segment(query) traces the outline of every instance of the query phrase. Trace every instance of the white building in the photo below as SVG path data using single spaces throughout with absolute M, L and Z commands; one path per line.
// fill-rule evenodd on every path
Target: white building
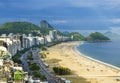
M 49 35 L 52 40 L 53 41 L 57 41 L 57 31 L 55 30 L 51 30 L 53 31 L 49 31 Z
M 0 66 L 3 66 L 3 59 L 0 59 Z
M 6 48 L 8 52 L 10 52 L 12 56 L 16 54 L 18 50 L 19 52 L 21 49 L 21 44 L 20 40 L 16 39 L 12 39 L 8 37 L 0 37 L 1 45 L 2 46 Z
M 30 41 L 28 42 L 30 46 L 31 47 L 34 45 L 33 38 L 34 37 L 25 37 Z
M 5 46 L 0 46 L 0 51 L 6 51 L 7 53 L 7 48 L 3 47 Z
M 24 43 L 23 41 L 24 46 L 23 44 L 24 47 L 22 48 L 30 48 L 30 42 L 28 38 L 24 38 Z
M 10 52 L 8 52 L 6 47 L 2 46 L 0 46 L 0 57 L 1 59 L 8 58 L 10 59 L 12 55 L 11 56 Z
M 38 79 L 34 80 L 31 75 L 28 79 L 28 83 L 40 83 L 40 80 L 36 80 Z
M 51 35 L 48 35 L 46 36 L 47 42 L 52 42 L 52 40 L 50 36 Z
M 6 34 L 3 34 L 0 36 L 5 37 L 6 37 Z
M 42 37 L 38 37 L 37 40 L 38 38 L 39 44 L 44 44 L 45 43 L 46 45 L 47 41 L 46 38 Z
M 15 67 L 13 66 L 11 67 L 13 71 L 14 71 L 18 70 L 23 71 L 23 68 L 21 67 Z

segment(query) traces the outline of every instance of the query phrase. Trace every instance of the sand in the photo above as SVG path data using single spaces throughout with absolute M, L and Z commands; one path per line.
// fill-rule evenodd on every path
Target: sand
M 78 53 L 78 51 L 76 51 L 75 46 L 77 46 L 77 45 L 82 43 L 80 42 L 68 42 L 66 43 L 62 43 L 51 47 L 46 51 L 45 52 L 47 56 L 47 58 L 45 58 L 46 63 L 49 64 L 49 70 L 50 70 L 52 74 L 53 72 L 52 68 L 56 66 L 60 66 L 69 68 L 72 72 L 72 74 L 70 75 L 65 76 L 61 76 L 59 77 L 64 77 L 72 81 L 72 83 L 120 83 L 119 78 L 120 80 L 120 70 L 110 66 L 107 64 L 100 62 L 99 62 L 96 60 L 90 59 L 92 58 L 86 57 L 82 53 Z

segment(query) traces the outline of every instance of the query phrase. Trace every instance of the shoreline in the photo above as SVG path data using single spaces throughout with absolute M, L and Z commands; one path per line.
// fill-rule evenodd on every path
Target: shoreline
M 53 46 L 49 48 L 48 49 L 45 53 L 47 57 L 44 59 L 45 61 L 49 66 L 49 68 L 48 68 L 51 73 L 54 73 L 53 68 L 54 67 L 60 67 L 58 66 L 69 68 L 71 71 L 71 75 L 67 75 L 63 76 L 57 75 L 59 77 L 64 77 L 71 81 L 73 82 L 71 83 L 115 83 L 117 82 L 116 79 L 117 78 L 119 77 L 120 80 L 120 70 L 113 66 L 111 66 L 105 63 L 92 58 L 85 55 L 79 52 L 79 50 L 77 50 L 77 46 L 84 43 L 80 42 L 82 41 L 77 42 L 79 41 L 75 42 L 71 42 L 63 43 Z
M 85 43 L 83 41 L 79 41 L 83 43 L 76 44 L 73 49 L 74 51 L 75 49 L 75 52 L 79 54 L 81 56 L 95 62 L 99 64 L 101 64 L 109 67 L 113 69 L 115 69 L 115 70 L 120 72 L 120 68 L 111 64 L 107 63 L 104 62 L 97 59 L 95 59 L 84 54 L 79 51 L 77 47 Z

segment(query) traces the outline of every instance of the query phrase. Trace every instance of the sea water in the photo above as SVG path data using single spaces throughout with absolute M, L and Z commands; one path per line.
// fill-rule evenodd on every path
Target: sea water
M 76 48 L 83 54 L 85 54 L 85 55 L 90 57 L 101 61 L 115 66 L 120 67 L 120 40 L 116 40 L 118 41 L 114 41 L 105 43 L 106 42 L 98 43 L 94 43 L 84 42 L 84 44 L 82 44 Z

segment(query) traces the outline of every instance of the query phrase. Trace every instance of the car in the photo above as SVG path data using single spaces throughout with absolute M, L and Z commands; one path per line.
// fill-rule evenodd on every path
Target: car
M 45 63 L 43 63 L 45 67 L 49 67 L 49 65 L 48 64 L 44 62 Z

